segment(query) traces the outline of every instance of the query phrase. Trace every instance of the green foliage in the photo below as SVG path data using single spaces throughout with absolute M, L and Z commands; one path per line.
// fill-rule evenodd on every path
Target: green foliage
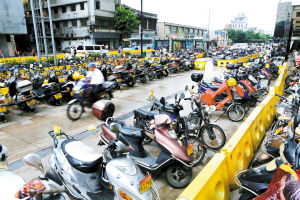
M 52 64 L 54 64 L 54 57 L 52 56 L 50 57 L 48 57 L 48 62 Z
M 101 57 L 100 53 L 93 53 L 89 55 L 91 56 L 89 57 L 98 58 L 96 57 Z
M 135 30 L 137 29 L 140 22 L 137 18 L 137 15 L 136 15 L 131 11 L 122 6 L 120 7 L 118 7 L 116 11 L 114 21 L 114 25 L 115 29 L 119 30 L 122 34 L 126 34 L 128 36 Z
M 18 64 L 18 61 L 16 60 L 8 60 L 8 62 L 7 60 L 5 64 L 8 65 L 12 66 Z
M 265 41 L 272 38 L 272 37 L 267 35 L 258 33 L 254 33 L 254 32 L 250 30 L 246 31 L 245 32 L 240 30 L 235 30 L 231 29 L 229 30 L 228 31 L 228 36 L 232 41 L 234 43 L 248 43 L 252 41 L 250 40 L 265 40 Z
M 27 59 L 26 62 L 28 64 L 32 64 L 37 61 L 34 59 Z

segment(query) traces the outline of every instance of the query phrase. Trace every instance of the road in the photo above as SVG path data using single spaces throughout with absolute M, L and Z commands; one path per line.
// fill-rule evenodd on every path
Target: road
M 104 150 L 97 145 L 99 140 L 99 134 L 95 131 L 87 131 L 89 126 L 98 126 L 101 122 L 95 118 L 89 109 L 85 112 L 80 120 L 74 122 L 68 119 L 66 115 L 66 111 L 67 105 L 56 107 L 42 104 L 38 106 L 37 113 L 24 113 L 21 111 L 13 109 L 7 119 L 7 123 L 0 124 L 0 142 L 8 147 L 10 168 L 27 180 L 39 175 L 39 172 L 32 167 L 24 166 L 22 158 L 29 153 L 39 153 L 46 168 L 48 167 L 49 150 L 53 142 L 48 133 L 56 125 L 60 125 L 63 131 L 69 135 L 74 136 L 100 153 Z M 174 102 L 174 94 L 180 92 L 184 92 L 185 85 L 194 85 L 190 77 L 195 71 L 183 72 L 185 73 L 173 74 L 161 80 L 155 80 L 150 83 L 144 84 L 137 83 L 133 88 L 125 87 L 118 91 L 114 91 L 114 97 L 112 101 L 116 107 L 116 111 L 114 117 L 118 117 L 123 120 L 129 123 L 133 121 L 132 111 L 137 108 L 144 107 L 151 103 L 146 100 L 152 89 L 155 97 L 168 97 L 167 102 Z M 239 127 L 239 123 L 235 123 L 229 120 L 223 111 L 215 111 L 210 122 L 216 123 L 224 129 L 228 141 L 232 135 Z M 182 191 L 182 189 L 174 189 L 167 184 L 163 176 L 155 177 L 154 183 L 158 189 L 162 199 L 175 199 Z M 221 76 L 225 69 L 214 67 L 210 59 L 206 59 L 208 62 L 204 74 L 204 80 L 210 80 L 215 76 Z M 193 178 L 197 175 L 214 154 L 214 151 L 208 151 L 202 164 L 193 168 Z M 155 143 L 146 146 L 147 150 L 154 154 L 159 154 L 158 149 Z M 181 114 L 186 115 L 191 111 L 189 102 L 183 102 L 184 110 Z

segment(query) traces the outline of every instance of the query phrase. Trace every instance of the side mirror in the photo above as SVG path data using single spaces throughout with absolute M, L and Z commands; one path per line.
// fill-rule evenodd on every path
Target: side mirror
M 177 102 L 177 94 L 175 94 L 175 102 Z
M 193 84 L 192 89 L 194 89 L 194 85 Z
M 180 98 L 180 99 L 184 99 L 185 97 L 184 93 L 181 93 Z
M 188 89 L 188 85 L 185 86 L 185 91 L 188 91 L 189 87 Z
M 166 101 L 165 103 L 165 98 L 163 96 L 160 100 L 160 102 L 164 107 L 165 105 Z
M 39 170 L 43 173 L 44 173 L 44 169 L 41 159 L 37 154 L 31 154 L 33 153 L 26 155 L 23 160 L 23 161 L 26 165 L 31 166 Z

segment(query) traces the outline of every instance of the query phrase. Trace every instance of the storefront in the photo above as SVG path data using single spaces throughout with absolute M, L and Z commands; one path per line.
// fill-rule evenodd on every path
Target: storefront
M 200 49 L 202 49 L 203 50 L 205 46 L 205 42 L 202 40 L 195 40 L 195 48 Z
M 194 41 L 192 40 L 187 40 L 186 43 L 186 48 L 189 49 L 190 49 L 194 47 Z
M 172 49 L 173 51 L 176 50 L 186 49 L 186 41 L 180 40 L 173 40 L 172 43 Z
M 155 40 L 155 49 L 166 48 L 168 51 L 169 49 L 169 42 L 171 41 L 167 40 Z

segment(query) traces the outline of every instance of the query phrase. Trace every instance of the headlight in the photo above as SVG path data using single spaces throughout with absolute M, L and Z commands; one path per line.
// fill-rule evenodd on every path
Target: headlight
M 173 130 L 171 130 L 168 132 L 169 134 L 173 139 L 177 139 L 177 135 L 175 131 Z
M 129 166 L 117 166 L 118 169 L 124 173 L 130 176 L 133 176 L 137 174 L 137 169 L 135 165 L 131 165 Z
M 215 111 L 216 109 L 217 108 L 213 105 L 211 106 L 206 106 L 205 108 L 205 112 L 210 113 Z

